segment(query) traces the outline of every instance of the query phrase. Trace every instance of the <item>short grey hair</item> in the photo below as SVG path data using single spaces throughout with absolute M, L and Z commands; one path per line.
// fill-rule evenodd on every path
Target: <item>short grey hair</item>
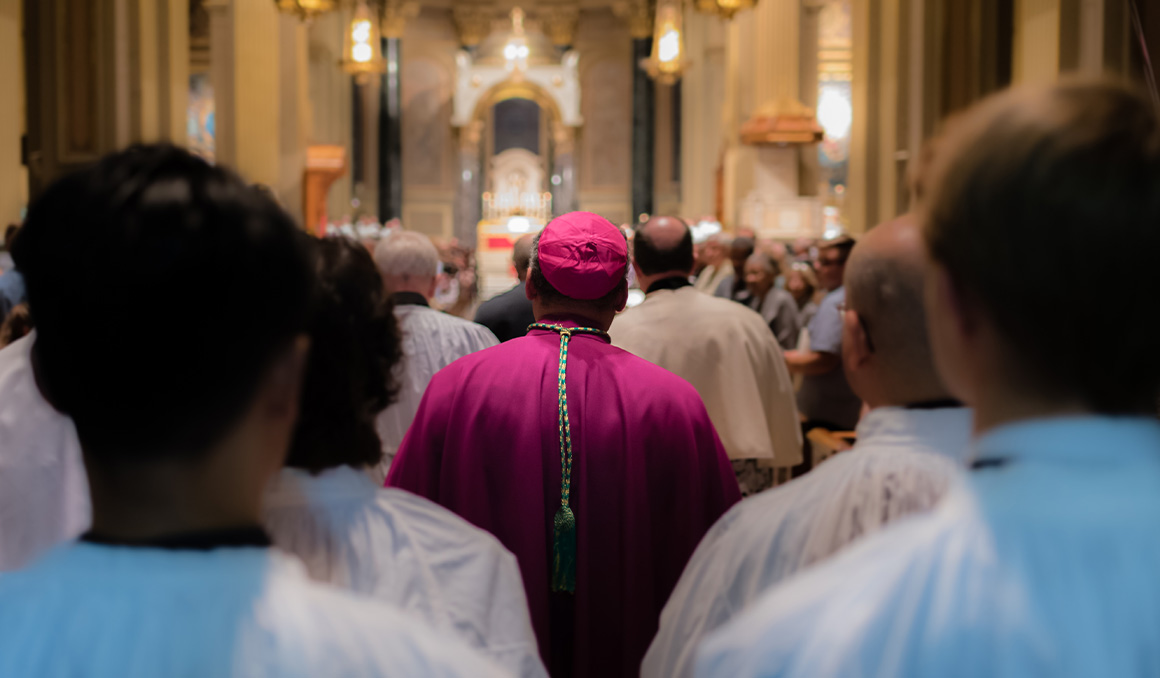
M 437 275 L 440 259 L 438 250 L 427 236 L 413 231 L 399 231 L 384 239 L 379 241 L 374 250 L 374 260 L 382 277 L 394 276 L 408 278 L 432 278 Z

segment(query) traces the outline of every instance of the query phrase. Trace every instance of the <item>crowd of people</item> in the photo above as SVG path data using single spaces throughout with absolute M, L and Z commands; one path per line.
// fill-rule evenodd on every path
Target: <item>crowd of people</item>
M 462 305 L 438 311 L 448 252 L 401 226 L 372 239 L 305 236 L 269 194 L 172 146 L 134 146 L 56 181 L 33 204 L 22 227 L 7 232 L 13 262 L 1 276 L 0 385 L 0 676 L 478 676 L 563 677 L 1160 676 L 1160 359 L 1134 295 L 1109 295 L 1089 282 L 1094 272 L 1144 294 L 1160 288 L 1160 275 L 1148 260 L 1160 241 L 1160 110 L 1131 88 L 1101 80 L 1000 92 L 958 117 L 928 146 L 912 210 L 859 236 L 779 244 L 744 232 L 699 239 L 683 219 L 657 215 L 627 232 L 592 212 L 568 212 L 514 243 L 515 288 L 476 305 L 463 255 Z M 856 433 L 853 449 L 816 461 L 806 434 L 817 428 Z M 1074 311 L 1092 306 L 1128 325 L 1112 336 Z M 1091 256 L 1095 237 L 1130 244 L 1116 260 Z M 644 300 L 627 307 L 631 285 Z

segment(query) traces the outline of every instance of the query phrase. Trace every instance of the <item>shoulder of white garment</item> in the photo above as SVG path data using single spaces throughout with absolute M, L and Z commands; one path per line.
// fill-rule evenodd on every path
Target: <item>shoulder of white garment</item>
M 911 411 L 892 408 L 877 413 L 853 450 L 835 456 L 806 476 L 741 502 L 718 521 L 698 546 L 661 617 L 660 630 L 643 663 L 645 677 L 690 676 L 695 643 L 733 618 L 763 592 L 802 569 L 833 555 L 851 542 L 878 530 L 883 524 L 934 506 L 958 477 L 955 459 L 968 444 L 970 418 L 964 409 L 955 416 L 930 416 L 934 411 Z
M 90 525 L 90 509 L 87 483 L 78 439 L 72 420 L 56 410 L 43 398 L 36 385 L 31 362 L 31 352 L 36 332 L 0 350 L 0 571 L 18 568 L 59 542 L 75 537 Z
M 516 558 L 492 535 L 429 500 L 401 490 L 377 488 L 362 471 L 343 466 L 314 476 L 301 470 L 285 469 L 267 494 L 265 521 L 276 543 L 304 560 L 313 576 L 399 606 L 429 622 L 437 628 L 453 632 L 499 663 L 528 678 L 543 675 Z
M 688 287 L 683 287 L 676 290 L 660 290 L 648 294 L 642 303 L 617 315 L 609 332 L 615 344 L 618 340 L 618 335 L 624 336 L 639 331 L 647 332 L 654 340 L 659 332 L 687 333 L 691 329 L 714 335 L 735 335 L 738 330 L 742 330 L 747 340 L 762 343 L 769 331 L 760 314 L 744 305 Z
M 956 579 L 962 574 L 971 578 L 967 585 L 977 585 L 995 571 L 993 549 L 981 521 L 976 518 L 973 499 L 961 488 L 953 490 L 934 513 L 903 519 L 882 532 L 858 542 L 831 559 L 792 577 L 759 596 L 744 612 L 709 636 L 697 650 L 695 675 L 699 678 L 715 677 L 780 676 L 827 678 L 855 675 L 924 675 L 912 672 L 917 664 L 933 669 L 943 643 L 963 628 L 953 616 L 960 611 L 936 605 L 935 600 L 960 591 L 965 582 Z M 909 634 L 928 634 L 935 634 L 917 643 Z
M 499 676 L 508 675 L 453 637 L 435 632 L 397 609 L 309 581 L 298 562 L 269 549 L 243 548 L 196 551 L 122 548 L 75 544 L 61 547 L 30 569 L 0 578 L 0 675 L 65 675 L 84 665 L 84 675 L 115 675 L 136 678 L 169 674 L 174 666 L 183 666 L 193 675 L 279 676 L 340 675 L 381 676 Z

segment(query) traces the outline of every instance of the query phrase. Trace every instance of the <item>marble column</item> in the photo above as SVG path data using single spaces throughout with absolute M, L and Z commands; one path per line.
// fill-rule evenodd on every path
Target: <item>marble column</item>
M 401 64 L 401 37 L 383 38 L 383 53 L 387 63 L 387 71 L 383 74 L 380 92 L 379 125 L 379 174 L 378 178 L 379 208 L 379 221 L 384 222 L 402 216 L 401 108 L 400 68 Z
M 483 121 L 475 120 L 459 129 L 459 172 L 455 216 L 454 236 L 462 242 L 468 244 L 475 244 L 478 223 L 481 219 L 482 173 L 482 143 Z
M 653 213 L 654 191 L 655 133 L 655 84 L 640 65 L 641 61 L 649 58 L 652 48 L 652 37 L 633 38 L 633 100 L 632 133 L 632 222 L 636 222 L 642 214 Z
M 577 210 L 576 172 L 575 163 L 575 128 L 563 124 L 557 121 L 552 123 L 553 146 L 551 190 L 553 197 L 553 216 Z

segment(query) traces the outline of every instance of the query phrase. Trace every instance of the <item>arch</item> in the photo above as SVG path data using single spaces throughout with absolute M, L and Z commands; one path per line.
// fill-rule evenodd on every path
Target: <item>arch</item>
M 577 127 L 584 123 L 580 111 L 580 86 L 578 70 L 578 53 L 569 51 L 558 65 L 533 65 L 516 80 L 503 66 L 475 64 L 467 51 L 460 51 L 456 57 L 456 84 L 453 103 L 452 125 L 460 128 L 483 118 L 483 112 L 496 102 L 509 98 L 523 98 L 535 101 L 547 112 L 550 118 L 568 126 Z

